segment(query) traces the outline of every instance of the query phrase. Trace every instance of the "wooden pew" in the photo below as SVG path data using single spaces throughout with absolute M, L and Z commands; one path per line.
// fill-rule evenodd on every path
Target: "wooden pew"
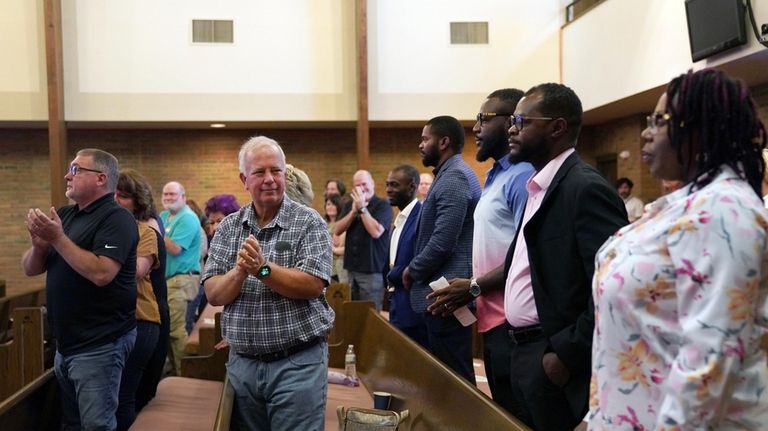
M 139 414 L 130 429 L 132 431 L 158 431 L 169 430 L 190 431 L 229 430 L 231 413 L 234 400 L 234 394 L 231 386 L 226 380 L 222 382 L 184 377 L 169 377 L 162 380 L 158 386 L 156 396 Z
M 371 302 L 345 302 L 340 321 L 342 340 L 330 346 L 330 366 L 340 368 L 344 366 L 344 355 L 348 344 L 355 345 L 358 374 L 369 393 L 376 391 L 390 392 L 393 396 L 390 408 L 397 411 L 408 409 L 411 413 L 403 425 L 403 430 L 473 430 L 477 429 L 510 430 L 529 430 L 524 424 L 511 416 L 478 389 L 467 382 L 414 342 L 393 327 L 374 310 Z
M 226 364 L 229 353 L 229 346 L 217 350 L 213 347 L 222 340 L 221 331 L 221 312 L 214 314 L 214 326 L 202 326 L 199 328 L 200 334 L 200 340 L 210 340 L 200 345 L 201 349 L 211 353 L 192 356 L 186 356 L 181 359 L 181 375 L 185 377 L 191 377 L 201 379 L 220 381 L 224 381 L 226 374 Z
M 215 306 L 207 304 L 186 340 L 185 351 L 186 354 L 195 356 L 200 355 L 207 355 L 214 352 L 213 347 L 216 343 L 213 336 L 214 332 L 207 330 L 202 330 L 208 328 L 214 328 L 214 319 L 216 314 L 223 311 L 223 306 Z
M 327 286 L 325 293 L 326 300 L 331 308 L 333 309 L 336 315 L 336 320 L 332 329 L 328 337 L 328 344 L 336 344 L 341 340 L 340 329 L 339 330 L 340 313 L 342 313 L 342 306 L 344 302 L 351 301 L 351 290 L 349 284 L 337 283 Z
M 60 409 L 58 383 L 52 369 L 43 371 L 44 342 L 43 335 L 43 309 L 20 307 L 13 310 L 13 340 L 0 345 L 0 408 L 0 430 L 54 430 L 59 428 L 60 418 Z
M 22 307 L 14 309 L 13 339 L 0 345 L 0 391 L 0 401 L 5 399 L 43 374 L 44 352 L 43 329 L 43 312 L 41 308 Z
M 226 364 L 229 348 L 216 350 L 211 346 L 212 354 L 182 357 L 181 370 L 182 377 L 169 377 L 162 380 L 158 386 L 155 398 L 140 412 L 130 430 L 134 431 L 177 430 L 190 431 L 229 430 L 231 413 L 234 403 L 234 395 L 232 387 L 226 379 Z M 213 345 L 221 340 L 221 332 L 220 313 L 216 313 L 214 326 L 200 326 L 200 340 L 211 338 Z
M 27 307 L 39 307 L 45 303 L 45 291 L 43 287 L 7 289 L 3 280 L 0 280 L 0 311 L 0 344 L 11 339 L 13 335 L 12 326 L 12 320 L 13 312 L 16 308 Z
M 60 429 L 61 409 L 59 398 L 59 387 L 53 369 L 49 369 L 15 393 L 0 403 L 0 430 L 7 431 L 53 431 Z

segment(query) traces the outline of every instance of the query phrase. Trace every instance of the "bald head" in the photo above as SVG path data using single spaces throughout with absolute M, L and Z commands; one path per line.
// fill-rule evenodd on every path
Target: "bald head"
M 353 176 L 353 186 L 361 192 L 365 197 L 368 202 L 374 196 L 375 186 L 374 181 L 369 171 L 363 170 L 358 170 Z

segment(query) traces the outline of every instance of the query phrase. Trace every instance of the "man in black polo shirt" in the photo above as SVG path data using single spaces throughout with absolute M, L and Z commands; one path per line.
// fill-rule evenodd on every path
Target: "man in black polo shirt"
M 137 226 L 132 214 L 116 203 L 114 196 L 119 170 L 117 159 L 109 153 L 95 149 L 85 149 L 78 152 L 65 177 L 67 185 L 66 194 L 75 204 L 45 213 L 37 208 L 29 210 L 26 223 L 33 246 L 23 254 L 22 265 L 25 273 L 30 276 L 47 272 L 46 284 L 48 315 L 57 343 L 57 349 L 54 368 L 61 390 L 64 429 L 116 429 L 115 415 L 122 368 L 135 342 L 136 332 L 135 310 L 136 306 L 136 249 L 138 241 Z
M 351 199 L 345 206 L 335 226 L 335 235 L 341 235 L 346 232 L 344 266 L 347 271 L 353 300 L 368 300 L 373 301 L 377 310 L 381 310 L 384 296 L 384 279 L 383 272 L 388 263 L 389 234 L 387 230 L 392 222 L 392 211 L 388 202 L 375 195 L 375 184 L 370 172 L 363 170 L 358 170 L 353 177 L 354 188 L 350 195 Z

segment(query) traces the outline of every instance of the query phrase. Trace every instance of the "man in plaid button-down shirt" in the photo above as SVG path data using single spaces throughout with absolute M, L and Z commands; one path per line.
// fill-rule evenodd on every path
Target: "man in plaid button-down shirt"
M 276 141 L 265 137 L 254 137 L 245 143 L 239 153 L 240 177 L 253 202 L 225 218 L 213 238 L 203 278 L 208 301 L 215 305 L 225 305 L 222 321 L 223 335 L 231 347 L 227 374 L 236 394 L 232 429 L 323 429 L 327 386 L 327 345 L 325 338 L 333 323 L 334 313 L 325 300 L 323 292 L 330 280 L 332 256 L 331 241 L 325 222 L 316 211 L 290 200 L 285 194 L 285 155 Z

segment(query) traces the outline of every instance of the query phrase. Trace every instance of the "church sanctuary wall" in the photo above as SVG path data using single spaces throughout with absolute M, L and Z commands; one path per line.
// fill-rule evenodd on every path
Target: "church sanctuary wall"
M 42 0 L 5 0 L 0 3 L 0 52 L 2 56 L 0 71 L 0 121 L 12 121 L 17 122 L 47 120 L 47 100 L 45 50 L 45 44 L 43 28 L 43 13 Z
M 355 69 L 354 2 L 343 0 L 314 0 L 279 2 L 260 0 L 234 0 L 219 2 L 200 0 L 170 1 L 134 0 L 126 2 L 114 0 L 66 0 L 62 6 L 66 117 L 70 121 L 347 121 L 355 119 Z M 192 19 L 233 20 L 234 44 L 192 44 Z
M 559 31 L 567 1 L 549 0 L 533 2 L 522 0 L 480 0 L 476 1 L 454 0 L 370 0 L 368 4 L 369 21 L 369 91 L 370 119 L 375 120 L 423 120 L 438 114 L 447 114 L 462 119 L 473 119 L 480 104 L 491 91 L 498 88 L 515 87 L 525 90 L 538 83 L 559 80 Z M 450 22 L 464 22 L 488 21 L 488 44 L 451 45 L 450 40 Z
M 768 51 L 756 41 L 751 26 L 747 28 L 747 44 L 695 63 L 691 59 L 685 11 L 685 2 L 664 0 L 619 0 L 602 2 L 573 22 L 563 28 L 562 41 L 562 81 L 573 88 L 581 98 L 586 111 L 665 85 L 673 77 L 691 68 L 698 69 L 706 67 L 726 65 L 731 67 L 740 62 L 749 61 L 753 64 L 738 71 L 745 79 L 754 78 L 756 83 L 765 81 Z M 768 1 L 751 1 L 758 25 L 768 22 Z
M 347 121 L 356 119 L 355 90 L 355 36 L 353 0 L 319 0 L 275 3 L 262 0 L 232 0 L 221 4 L 200 0 L 185 1 L 182 8 L 177 2 L 94 0 L 71 0 L 63 4 L 66 112 L 67 121 Z M 426 0 L 415 2 L 403 0 L 368 0 L 369 116 L 371 120 L 424 120 L 438 114 L 450 114 L 462 119 L 473 118 L 482 98 L 495 88 L 513 86 L 525 89 L 539 82 L 559 80 L 559 32 L 566 0 L 545 0 L 533 6 L 523 0 Z M 191 44 L 191 19 L 234 19 L 234 45 Z M 450 45 L 450 21 L 488 21 L 490 43 L 482 45 Z
M 160 194 L 163 184 L 176 179 L 185 185 L 188 196 L 202 206 L 207 199 L 218 193 L 234 193 L 242 205 L 249 200 L 238 178 L 237 155 L 240 146 L 248 137 L 258 133 L 274 138 L 284 146 L 288 162 L 306 171 L 311 178 L 315 195 L 314 208 L 323 213 L 323 195 L 325 180 L 338 176 L 350 188 L 352 176 L 356 170 L 355 131 L 351 129 L 336 129 L 190 130 L 69 130 L 70 161 L 77 150 L 88 147 L 102 148 L 117 155 L 122 167 L 135 168 L 144 174 L 153 185 L 157 209 L 162 209 Z M 49 208 L 50 202 L 47 133 L 43 130 L 7 130 L 0 130 L 0 146 L 4 154 L 0 158 L 0 207 L 4 216 L 0 220 L 0 278 L 7 279 L 9 287 L 19 285 L 43 285 L 44 277 L 26 278 L 20 270 L 20 257 L 29 244 L 23 218 L 30 207 Z M 424 173 L 432 170 L 422 166 L 418 152 L 421 126 L 396 128 L 372 128 L 371 133 L 371 170 L 376 184 L 376 194 L 386 199 L 384 184 L 388 171 L 398 164 L 411 163 Z M 476 147 L 468 129 L 463 158 L 473 167 L 482 182 L 489 163 L 480 164 L 474 160 Z
M 643 144 L 640 134 L 646 125 L 646 115 L 654 108 L 650 108 L 647 113 L 627 116 L 598 125 L 584 126 L 577 148 L 583 159 L 594 166 L 602 158 L 615 158 L 617 178 L 628 177 L 634 182 L 634 188 L 633 193 L 647 203 L 659 197 L 661 193 L 661 185 L 659 180 L 651 176 L 646 165 L 641 161 L 640 154 Z M 751 88 L 751 93 L 757 104 L 759 114 L 764 123 L 768 126 L 768 84 L 762 84 Z M 628 157 L 622 158 L 617 156 L 625 150 Z
M 69 130 L 70 159 L 76 150 L 87 147 L 99 147 L 115 153 L 120 159 L 122 166 L 135 168 L 147 175 L 155 190 L 156 205 L 161 206 L 160 191 L 164 183 L 173 179 L 182 181 L 187 187 L 189 196 L 202 204 L 215 193 L 234 193 L 242 204 L 248 200 L 237 177 L 236 157 L 239 147 L 247 137 L 259 133 L 275 138 L 285 147 L 288 161 L 307 171 L 312 181 L 315 194 L 314 207 L 322 212 L 322 194 L 325 181 L 332 177 L 339 177 L 349 186 L 356 166 L 354 129 L 342 129 L 200 130 Z M 0 220 L 0 278 L 8 279 L 8 286 L 23 284 L 42 285 L 43 277 L 26 278 L 20 270 L 20 256 L 29 245 L 23 218 L 30 207 L 48 208 L 50 201 L 47 133 L 43 130 L 0 130 L 0 185 L 0 210 L 4 215 Z M 617 119 L 600 125 L 584 127 L 577 149 L 586 161 L 595 165 L 598 158 L 615 156 L 624 149 L 631 153 L 627 163 L 617 160 L 617 175 L 631 177 L 636 185 L 636 193 L 647 201 L 658 197 L 660 189 L 658 181 L 649 176 L 647 168 L 639 159 L 639 152 L 642 144 L 639 137 L 644 121 L 644 113 Z M 371 128 L 371 170 L 376 183 L 376 193 L 384 198 L 384 181 L 389 170 L 399 163 L 411 163 L 424 173 L 431 169 L 421 166 L 417 148 L 421 130 L 420 126 L 395 128 Z M 467 129 L 467 138 L 463 156 L 483 182 L 489 162 L 481 164 L 473 160 L 476 149 L 471 132 Z M 768 84 L 751 88 L 762 119 L 768 122 Z

